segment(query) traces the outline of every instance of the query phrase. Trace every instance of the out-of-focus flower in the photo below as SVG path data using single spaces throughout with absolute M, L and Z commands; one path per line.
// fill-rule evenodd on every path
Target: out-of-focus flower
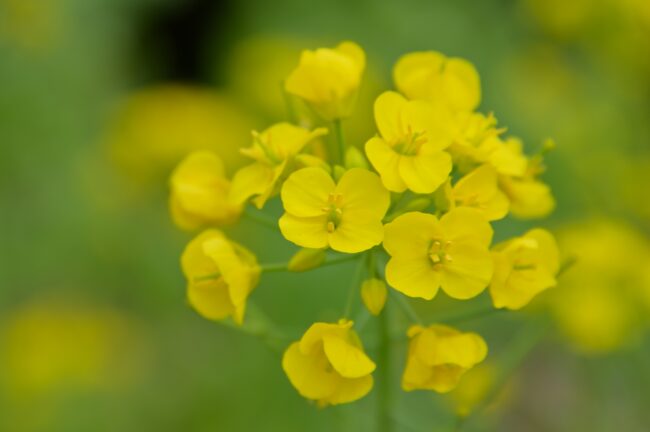
M 332 120 L 344 118 L 350 115 L 356 101 L 358 90 L 365 67 L 365 53 L 358 45 L 352 42 L 347 41 L 341 43 L 335 48 L 320 48 L 314 51 L 306 50 L 302 52 L 298 66 L 293 70 L 286 80 L 285 85 L 286 91 L 305 100 L 320 116 L 327 120 Z
M 64 17 L 61 11 L 64 6 L 60 0 L 0 0 L 0 41 L 6 39 L 13 42 L 21 48 L 34 49 L 49 48 L 60 37 Z
M 646 317 L 648 312 L 646 300 L 650 287 L 648 264 L 650 260 L 650 243 L 643 234 L 626 225 L 608 220 L 590 220 L 566 227 L 558 233 L 558 240 L 561 250 L 574 254 L 577 259 L 576 264 L 563 274 L 558 288 L 549 292 L 551 310 L 560 330 L 579 351 L 588 354 L 596 354 L 616 350 L 629 343 L 644 331 L 648 323 Z
M 442 325 L 432 325 L 428 327 L 416 325 L 410 327 L 407 334 L 410 339 L 406 366 L 402 378 L 402 388 L 406 391 L 419 390 L 431 390 L 441 393 L 447 393 L 455 388 L 464 374 L 473 367 L 484 360 L 487 355 L 487 346 L 482 337 L 474 333 L 463 333 L 453 328 Z
M 371 138 L 365 145 L 366 154 L 375 169 L 380 173 L 382 181 L 388 190 L 395 192 L 402 192 L 409 189 L 417 193 L 432 193 L 445 181 L 452 168 L 452 163 L 450 155 L 443 150 L 451 144 L 450 127 L 450 112 L 439 104 L 435 105 L 425 101 L 408 101 L 398 93 L 389 91 L 381 94 L 375 102 L 375 119 L 381 136 Z
M 521 236 L 496 245 L 493 250 L 493 255 L 495 264 L 493 277 L 489 289 L 495 308 L 519 309 L 525 306 L 537 295 L 541 292 L 556 285 L 555 277 L 559 269 L 559 252 L 555 239 L 548 231 L 541 229 L 534 229 Z
M 188 155 L 173 172 L 170 181 L 171 194 L 170 199 L 170 212 L 175 223 L 180 229 L 193 230 L 209 224 L 216 225 L 222 225 L 234 222 L 239 216 L 242 210 L 241 205 L 233 203 L 229 198 L 230 182 L 225 176 L 223 165 L 218 156 L 211 152 L 201 151 Z
M 477 71 L 471 63 L 461 58 L 449 58 L 441 53 L 434 51 L 408 53 L 401 57 L 395 65 L 393 73 L 396 86 L 399 91 L 411 100 L 427 100 L 444 103 L 456 111 L 472 111 L 478 107 L 481 97 L 480 79 Z
M 502 193 L 498 187 L 497 178 L 497 173 L 494 167 L 488 164 L 484 164 L 469 173 L 460 179 L 453 187 L 446 185 L 449 207 L 452 209 L 456 207 L 469 207 L 474 209 L 481 213 L 486 220 L 490 221 L 502 219 L 508 214 L 509 202 L 506 196 Z
M 67 301 L 52 301 L 42 300 L 18 308 L 3 318 L 2 328 L 0 332 L 0 378 L 3 383 L 0 392 L 9 391 L 8 397 L 15 402 L 24 398 L 28 401 L 46 394 L 69 391 L 73 389 L 107 391 L 127 386 L 141 371 L 142 355 L 146 355 L 146 345 L 139 334 L 138 325 L 129 318 L 112 309 Z
M 492 276 L 493 268 L 493 261 L 488 248 L 492 238 L 493 231 L 490 225 L 476 210 L 460 207 L 446 213 L 440 220 L 434 215 L 417 212 L 406 213 L 385 226 L 384 247 L 391 257 L 386 267 L 386 279 L 390 285 L 407 296 L 431 300 L 441 287 L 451 298 L 468 299 L 481 293 L 487 286 Z
M 337 184 L 326 171 L 319 168 L 304 168 L 293 173 L 283 185 L 281 195 L 285 213 L 279 220 L 280 230 L 286 239 L 302 247 L 315 248 L 323 248 L 330 247 L 339 252 L 356 253 L 369 249 L 383 241 L 383 230 L 382 219 L 388 209 L 390 200 L 389 193 L 382 185 L 378 175 L 360 168 L 354 168 L 345 172 Z
M 183 272 L 187 280 L 187 293 L 190 304 L 197 312 L 207 319 L 218 320 L 231 316 L 237 324 L 242 324 L 245 312 L 247 299 L 258 283 L 260 271 L 256 257 L 244 247 L 228 239 L 219 231 L 211 229 L 203 232 L 196 237 L 188 244 L 181 257 L 181 264 Z
M 371 314 L 375 315 L 379 315 L 385 306 L 387 295 L 387 288 L 385 283 L 382 279 L 372 278 L 364 281 L 361 286 L 361 297 L 366 307 Z
M 359 337 L 352 328 L 353 321 L 341 320 L 338 324 L 322 323 L 315 323 L 305 333 L 300 341 L 292 343 L 284 353 L 282 365 L 291 383 L 303 397 L 315 401 L 321 406 L 334 405 L 351 402 L 360 399 L 371 390 L 373 383 L 372 373 L 376 365 L 365 353 Z
M 295 165 L 294 158 L 306 146 L 315 139 L 326 134 L 328 129 L 318 128 L 312 131 L 287 123 L 283 122 L 275 124 L 261 133 L 253 132 L 254 141 L 252 146 L 241 150 L 242 154 L 255 160 L 255 162 L 240 169 L 234 176 L 230 195 L 233 202 L 244 204 L 250 197 L 254 196 L 253 201 L 258 208 L 262 208 L 267 200 L 278 192 L 280 182 L 291 172 Z
M 224 96 L 205 88 L 168 84 L 141 90 L 129 96 L 120 108 L 108 132 L 107 142 L 113 160 L 127 175 L 140 184 L 147 185 L 167 175 L 174 165 L 192 151 L 202 150 L 213 151 L 225 162 L 226 171 L 231 172 L 244 161 L 238 150 L 249 142 L 253 122 L 236 104 Z

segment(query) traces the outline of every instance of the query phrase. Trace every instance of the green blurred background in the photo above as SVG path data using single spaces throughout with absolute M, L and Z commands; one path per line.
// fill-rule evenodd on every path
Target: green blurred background
M 566 243 L 606 256 L 605 268 L 585 267 L 574 276 L 574 296 L 558 294 L 532 309 L 559 302 L 556 328 L 516 370 L 497 406 L 465 425 L 468 431 L 650 431 L 650 341 L 645 333 L 650 309 L 650 29 L 650 3 L 646 0 L 315 1 L 105 0 L 0 0 L 0 431 L 303 431 L 374 430 L 375 394 L 355 404 L 321 410 L 303 400 L 290 385 L 280 366 L 280 356 L 255 338 L 201 318 L 187 306 L 178 258 L 190 235 L 174 229 L 167 212 L 167 177 L 172 167 L 191 149 L 212 148 L 220 153 L 232 171 L 241 161 L 235 149 L 248 144 L 250 128 L 261 129 L 286 116 L 279 85 L 304 49 L 331 45 L 348 38 L 365 48 L 369 62 L 359 107 L 346 129 L 348 140 L 358 146 L 374 133 L 371 108 L 373 98 L 391 85 L 390 70 L 397 57 L 409 51 L 432 49 L 471 60 L 482 74 L 483 112 L 493 111 L 509 133 L 522 137 L 530 154 L 552 136 L 558 148 L 548 156 L 546 177 L 559 202 L 555 214 L 540 224 L 558 232 L 568 232 Z M 252 298 L 277 325 L 299 333 L 313 321 L 338 318 L 352 269 L 343 265 L 299 275 L 266 274 Z M 427 393 L 404 394 L 398 387 L 405 342 L 396 343 L 393 376 L 395 429 L 399 431 L 448 431 L 454 426 L 450 399 Z M 530 316 L 527 312 L 473 320 L 460 327 L 480 332 L 488 341 L 495 364 Z M 275 233 L 243 222 L 228 233 L 257 252 L 262 262 L 286 260 L 295 249 Z M 535 223 L 507 220 L 496 225 L 502 238 L 520 233 Z M 426 316 L 431 305 L 415 304 Z M 276 201 L 267 212 L 280 213 Z M 372 352 L 372 323 L 367 337 Z M 583 309 L 586 317 L 571 321 Z M 440 298 L 437 308 L 450 302 Z

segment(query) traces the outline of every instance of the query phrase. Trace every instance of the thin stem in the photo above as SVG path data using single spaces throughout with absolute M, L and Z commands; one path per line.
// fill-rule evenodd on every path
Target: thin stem
M 245 207 L 243 214 L 246 218 L 259 225 L 278 231 L 278 222 L 276 219 L 261 212 L 253 209 L 249 207 Z
M 345 145 L 342 126 L 342 122 L 340 118 L 334 120 L 334 129 L 338 146 L 338 159 L 340 164 L 343 165 L 345 157 Z
M 280 81 L 280 89 L 284 100 L 288 118 L 290 122 L 295 123 L 297 120 L 296 112 L 294 106 L 291 96 L 286 90 L 284 81 Z
M 348 289 L 348 293 L 344 311 L 343 316 L 346 317 L 350 317 L 354 301 L 355 295 L 359 289 L 364 267 L 364 261 L 362 258 L 357 264 L 352 280 Z
M 560 276 L 567 271 L 576 264 L 578 259 L 576 255 L 571 255 L 561 264 L 557 274 L 556 277 Z
M 423 323 L 422 319 L 418 315 L 404 296 L 389 288 L 389 293 L 393 296 L 400 307 L 408 318 L 412 321 L 418 324 L 422 325 Z
M 379 316 L 379 334 L 380 344 L 378 356 L 379 367 L 378 370 L 379 376 L 377 400 L 377 430 L 381 432 L 391 432 L 393 429 L 391 414 L 390 416 L 392 401 L 390 380 L 391 362 L 388 308 L 386 306 Z
M 262 272 L 277 272 L 288 271 L 288 263 L 271 263 L 267 264 L 263 264 L 259 266 Z
M 353 254 L 347 254 L 334 258 L 328 259 L 323 263 L 322 263 L 320 267 L 317 267 L 314 269 L 326 266 L 335 265 L 337 264 L 355 260 L 359 258 L 359 255 Z

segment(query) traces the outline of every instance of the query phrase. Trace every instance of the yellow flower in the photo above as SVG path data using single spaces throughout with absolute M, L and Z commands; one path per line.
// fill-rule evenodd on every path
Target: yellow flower
M 365 68 L 365 54 L 361 47 L 352 42 L 347 41 L 340 43 L 335 49 L 325 48 L 320 48 L 314 51 L 306 50 L 302 52 L 298 66 L 291 73 L 285 83 L 286 91 L 303 99 L 322 117 L 327 120 L 338 119 L 349 116 L 355 104 L 362 75 Z
M 406 366 L 402 378 L 402 388 L 406 391 L 410 391 L 420 389 L 446 393 L 454 389 L 465 372 L 484 360 L 487 355 L 487 344 L 477 333 L 463 333 L 450 327 L 442 325 L 432 325 L 428 327 L 414 325 L 409 328 L 407 335 L 410 339 Z
M 476 210 L 460 207 L 450 211 L 439 220 L 434 215 L 417 212 L 406 213 L 385 226 L 384 248 L 391 256 L 386 268 L 386 279 L 390 285 L 407 296 L 423 298 L 429 300 L 435 296 L 440 287 L 451 297 L 458 299 L 468 299 L 481 293 L 487 286 L 492 276 L 493 262 L 488 248 L 494 232 L 489 224 Z
M 365 306 L 372 315 L 379 315 L 385 306 L 387 294 L 387 289 L 384 280 L 373 278 L 363 281 L 361 288 L 361 296 Z
M 192 230 L 208 224 L 222 225 L 234 222 L 241 213 L 241 206 L 235 204 L 228 199 L 230 184 L 229 180 L 225 177 L 223 165 L 219 157 L 213 153 L 201 151 L 192 153 L 185 158 L 176 168 L 172 174 L 170 181 L 171 194 L 169 203 L 172 218 L 178 227 L 188 230 Z
M 210 229 L 201 233 L 188 244 L 181 258 L 182 269 L 187 280 L 187 289 L 189 302 L 198 313 L 207 319 L 218 320 L 231 316 L 237 324 L 242 324 L 244 316 L 247 298 L 258 283 L 260 270 L 254 255 L 244 247 L 228 239 L 218 230 Z
M 501 176 L 499 182 L 501 190 L 506 194 L 510 203 L 510 211 L 512 215 L 520 219 L 528 219 L 543 218 L 552 212 L 555 207 L 555 200 L 549 186 L 533 177 L 524 177 L 520 178 L 507 176 Z
M 318 128 L 312 131 L 285 122 L 281 122 L 270 127 L 261 133 L 253 132 L 254 142 L 252 146 L 241 150 L 243 154 L 257 161 L 241 169 L 234 175 L 230 196 L 232 201 L 241 204 L 245 203 L 251 196 L 257 196 L 253 201 L 258 208 L 262 208 L 267 200 L 278 191 L 278 183 L 293 169 L 294 163 L 293 158 L 301 152 L 305 146 L 315 139 L 327 133 L 327 128 Z
M 449 200 L 451 208 L 460 207 L 470 207 L 475 209 L 482 214 L 485 219 L 489 221 L 498 220 L 503 218 L 507 215 L 509 207 L 509 202 L 506 196 L 502 193 L 498 187 L 496 170 L 490 164 L 484 164 L 463 177 L 449 190 Z
M 292 343 L 284 353 L 282 365 L 291 383 L 303 397 L 314 400 L 321 406 L 334 405 L 351 402 L 360 399 L 371 390 L 373 383 L 372 373 L 375 368 L 374 362 L 365 354 L 360 340 L 352 329 L 353 321 L 341 320 L 338 324 L 322 323 L 315 323 L 305 333 L 300 341 Z
M 326 171 L 313 167 L 299 170 L 293 173 L 282 186 L 281 196 L 285 211 L 279 222 L 280 230 L 286 239 L 300 246 L 310 248 L 323 248 L 330 247 L 337 251 L 349 253 L 361 252 L 381 243 L 383 236 L 382 219 L 388 208 L 390 199 L 389 193 L 382 185 L 378 175 L 364 169 L 356 168 L 345 171 L 337 185 Z
M 494 247 L 493 255 L 495 264 L 493 278 L 489 288 L 495 308 L 519 309 L 525 306 L 537 295 L 541 292 L 556 285 L 556 275 L 559 269 L 559 252 L 555 239 L 548 231 L 541 229 L 534 229 L 529 231 L 521 237 L 515 238 Z
M 380 95 L 375 102 L 375 118 L 381 137 L 373 137 L 365 145 L 366 154 L 374 168 L 380 173 L 382 181 L 388 190 L 395 192 L 402 192 L 409 189 L 417 193 L 432 193 L 445 181 L 452 168 L 451 157 L 444 150 L 451 142 L 449 126 L 450 122 L 450 113 L 442 107 L 425 101 L 408 101 L 397 93 L 388 91 Z
M 443 102 L 455 110 L 462 111 L 472 111 L 479 105 L 481 97 L 480 79 L 477 71 L 471 63 L 461 58 L 449 58 L 439 52 L 428 51 L 426 52 L 414 52 L 402 56 L 395 65 L 393 73 L 396 86 L 398 90 L 410 99 L 430 100 Z

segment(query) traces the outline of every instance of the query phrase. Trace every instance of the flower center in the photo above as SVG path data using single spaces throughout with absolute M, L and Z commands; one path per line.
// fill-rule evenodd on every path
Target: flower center
M 334 232 L 340 223 L 341 222 L 342 212 L 340 204 L 342 198 L 341 194 L 330 193 L 328 197 L 328 202 L 326 206 L 321 209 L 327 216 L 327 231 L 330 233 Z
M 429 251 L 429 257 L 436 271 L 442 268 L 443 264 L 448 263 L 453 261 L 452 257 L 449 253 L 449 249 L 452 243 L 449 241 L 443 242 L 438 240 L 434 240 L 431 244 Z
M 406 156 L 410 156 L 414 155 L 418 153 L 423 144 L 427 142 L 426 132 L 422 131 L 413 131 L 411 126 L 409 124 L 406 134 L 401 137 L 394 146 L 394 149 L 399 153 Z

